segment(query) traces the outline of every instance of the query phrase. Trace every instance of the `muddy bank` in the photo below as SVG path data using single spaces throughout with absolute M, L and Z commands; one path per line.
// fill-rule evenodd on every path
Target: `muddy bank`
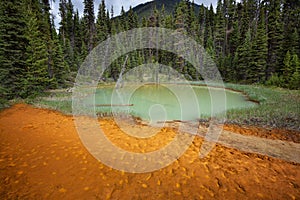
M 34 108 L 28 105 L 20 104 L 0 112 L 0 199 L 300 199 L 300 165 L 293 163 L 252 153 L 247 153 L 218 144 L 207 157 L 200 159 L 198 155 L 200 147 L 203 141 L 200 137 L 196 137 L 187 151 L 175 162 L 167 167 L 151 173 L 135 174 L 118 171 L 104 165 L 93 157 L 82 144 L 77 133 L 71 116 L 66 116 L 54 111 Z M 125 135 L 111 119 L 103 119 L 98 122 L 112 142 L 124 149 L 135 152 L 143 152 L 160 148 L 171 140 L 176 135 L 176 130 L 171 128 L 165 128 L 153 138 L 147 140 L 135 138 Z M 245 135 L 254 135 L 270 139 L 283 139 L 299 143 L 298 133 L 279 129 L 269 130 L 253 127 L 245 127 L 225 125 L 225 130 Z

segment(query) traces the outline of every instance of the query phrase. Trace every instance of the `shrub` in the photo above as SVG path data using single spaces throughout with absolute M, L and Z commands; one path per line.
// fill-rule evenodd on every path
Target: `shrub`
M 269 79 L 268 81 L 267 79 L 266 85 L 272 86 L 283 87 L 284 87 L 285 83 L 284 85 L 284 80 L 280 75 L 279 77 L 276 73 L 272 75 Z

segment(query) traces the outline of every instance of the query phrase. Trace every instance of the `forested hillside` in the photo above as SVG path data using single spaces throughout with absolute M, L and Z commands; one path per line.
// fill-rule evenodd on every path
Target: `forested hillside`
M 143 17 L 148 18 L 152 15 L 154 8 L 155 8 L 160 11 L 160 10 L 164 9 L 164 14 L 173 14 L 176 9 L 177 4 L 180 3 L 181 0 L 153 0 L 155 1 L 150 1 L 139 5 L 131 9 L 138 15 L 138 19 L 141 20 Z M 199 13 L 200 5 L 195 4 L 194 5 L 192 1 L 190 1 L 189 4 L 193 4 L 196 14 L 198 14 Z
M 212 5 L 208 8 L 202 5 L 197 13 L 193 5 L 187 0 L 182 1 L 176 5 L 172 15 L 165 11 L 170 9 L 163 6 L 159 10 L 151 6 L 150 17 L 144 17 L 140 20 L 132 8 L 126 13 L 123 8 L 120 16 L 115 18 L 115 14 L 112 8 L 107 8 L 103 0 L 100 5 L 97 16 L 94 12 L 94 0 L 84 0 L 84 12 L 81 18 L 71 0 L 59 0 L 59 9 L 61 20 L 59 27 L 55 27 L 53 17 L 50 13 L 50 0 L 9 0 L 0 2 L 0 75 L 1 79 L 0 92 L 0 99 L 24 98 L 35 95 L 46 89 L 66 87 L 71 87 L 76 73 L 84 59 L 93 48 L 112 34 L 139 27 L 155 26 L 168 28 L 180 31 L 192 37 L 203 46 L 215 61 L 225 81 L 230 82 L 248 84 L 264 84 L 296 89 L 300 88 L 300 41 L 299 37 L 300 29 L 300 1 L 288 0 L 245 0 L 238 3 L 233 0 L 219 0 L 215 13 Z M 127 69 L 149 62 L 158 62 L 171 66 L 191 80 L 197 80 L 202 79 L 190 65 L 176 55 L 160 51 L 156 55 L 155 50 L 131 52 L 126 64 Z M 125 56 L 118 59 L 105 74 L 106 80 L 117 80 L 123 64 L 125 60 Z

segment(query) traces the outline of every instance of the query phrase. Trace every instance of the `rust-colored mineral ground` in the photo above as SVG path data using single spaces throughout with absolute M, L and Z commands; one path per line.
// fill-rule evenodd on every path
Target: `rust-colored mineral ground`
M 83 145 L 76 131 L 72 116 L 66 116 L 58 112 L 37 108 L 24 104 L 18 104 L 1 112 L 0 119 L 0 199 L 156 199 L 269 199 L 300 199 L 300 164 L 293 163 L 265 156 L 244 152 L 217 144 L 207 157 L 200 159 L 199 155 L 200 147 L 203 141 L 201 137 L 196 137 L 193 143 L 181 157 L 171 165 L 151 173 L 138 174 L 122 172 L 106 166 L 92 156 Z M 148 149 L 138 149 L 142 147 L 159 148 L 172 139 L 177 131 L 170 128 L 165 128 L 153 138 L 145 140 L 126 136 L 118 127 L 112 119 L 101 119 L 99 123 L 109 138 L 123 149 L 135 152 L 142 152 Z M 260 128 L 227 125 L 223 128 L 229 131 L 246 135 L 252 135 L 272 139 L 282 139 L 299 143 L 298 132 L 283 130 L 268 130 Z

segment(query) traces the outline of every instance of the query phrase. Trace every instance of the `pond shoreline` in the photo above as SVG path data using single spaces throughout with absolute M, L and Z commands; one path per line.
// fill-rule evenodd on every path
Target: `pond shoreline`
M 223 122 L 225 123 L 219 124 L 226 130 L 238 133 L 244 135 L 253 135 L 264 138 L 271 139 L 276 139 L 289 141 L 293 142 L 300 143 L 300 130 L 295 130 L 287 129 L 279 127 L 268 127 L 258 126 L 243 124 L 236 123 L 228 121 Z M 162 123 L 169 124 L 168 127 L 174 127 L 174 124 L 179 123 L 187 124 L 192 123 L 196 123 L 203 127 L 209 128 L 210 123 L 210 119 L 199 119 L 192 121 L 173 120 L 162 122 L 157 123 Z M 17 103 L 13 105 L 0 111 L 0 113 L 15 106 L 23 105 L 24 106 L 31 106 L 34 108 L 44 110 L 51 112 L 57 112 L 57 113 L 67 117 L 73 117 L 73 114 L 65 113 L 62 111 L 54 109 L 41 106 L 33 105 L 22 103 Z M 130 116 L 136 124 L 146 126 L 148 125 L 149 121 L 143 120 L 140 117 Z M 110 114 L 105 114 L 107 115 L 98 116 L 98 120 L 114 120 L 114 117 Z
M 261 102 L 253 108 L 241 109 L 236 109 L 227 111 L 226 124 L 230 124 L 244 126 L 250 126 L 259 127 L 267 129 L 273 129 L 275 128 L 289 130 L 300 131 L 300 123 L 299 125 L 300 117 L 300 91 L 296 91 L 277 88 L 271 88 L 263 86 L 228 84 L 224 84 L 228 90 L 232 90 L 232 92 L 238 92 L 242 95 L 245 94 L 247 98 L 254 102 Z M 37 107 L 46 108 L 59 111 L 65 114 L 72 115 L 72 92 L 68 91 L 64 90 L 55 90 L 47 92 L 45 96 L 38 97 L 32 100 L 26 100 L 24 101 Z M 209 117 L 202 117 L 199 121 L 207 121 Z M 102 116 L 112 116 L 106 113 L 98 113 Z M 107 83 L 106 86 L 112 85 L 114 83 Z M 198 83 L 193 84 L 204 85 Z

